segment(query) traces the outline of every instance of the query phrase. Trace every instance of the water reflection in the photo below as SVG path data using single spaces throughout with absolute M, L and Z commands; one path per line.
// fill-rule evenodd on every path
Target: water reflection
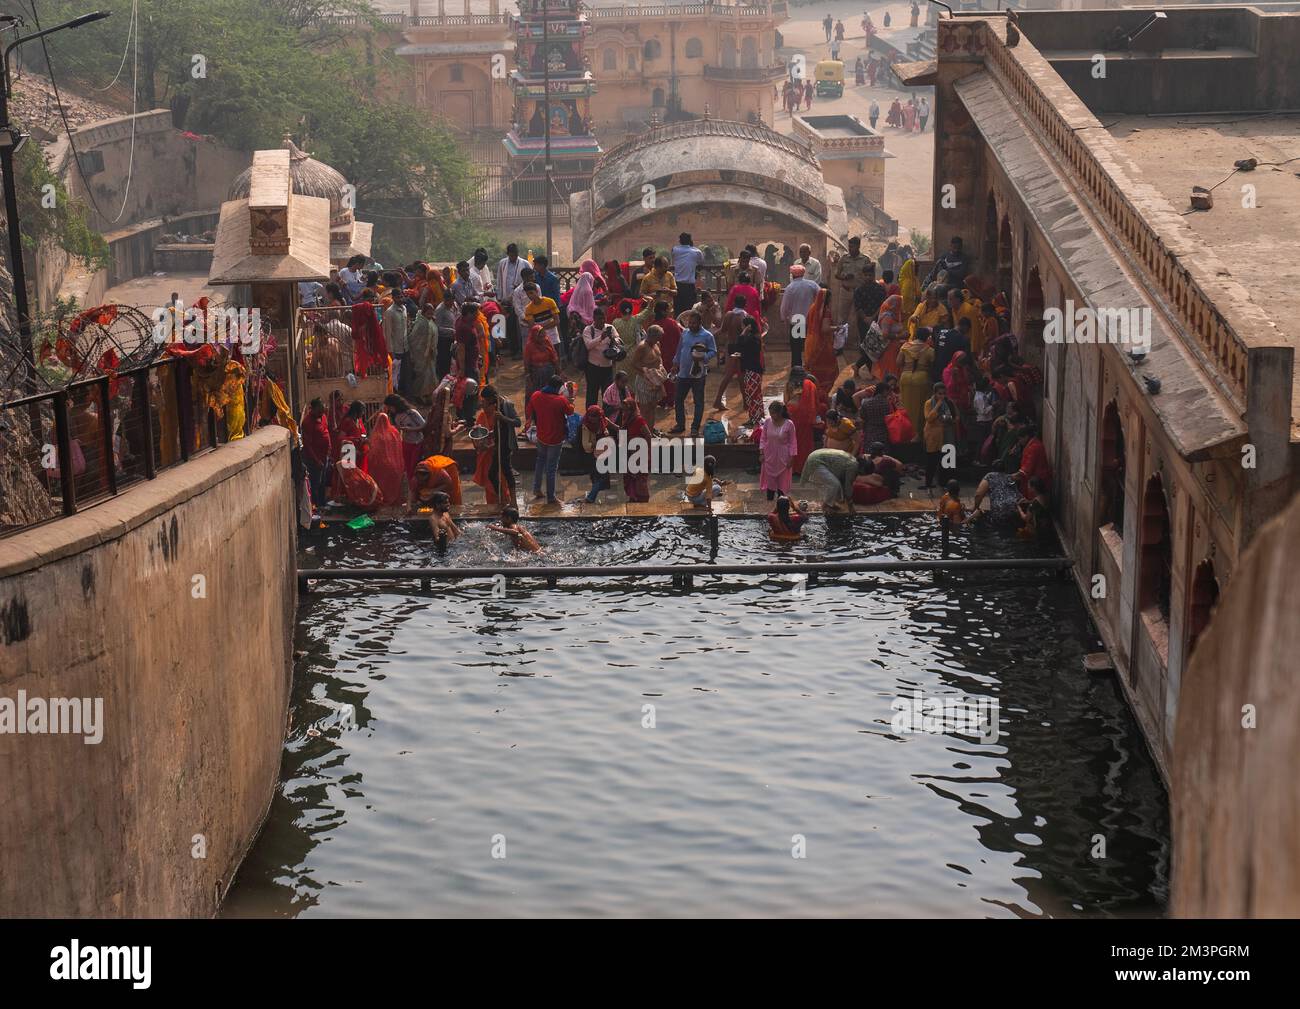
M 1165 906 L 1168 852 L 1166 799 L 1134 725 L 1111 681 L 1082 673 L 1081 657 L 1098 645 L 1071 585 L 1045 574 L 1001 573 L 957 576 L 944 583 L 886 575 L 831 578 L 797 596 L 785 578 L 709 578 L 685 594 L 665 579 L 639 583 L 618 577 L 627 564 L 708 559 L 713 549 L 702 521 L 538 523 L 548 562 L 607 565 L 610 575 L 550 591 L 516 582 L 498 599 L 487 581 L 420 593 L 412 586 L 363 587 L 312 594 L 300 610 L 293 731 L 286 745 L 280 795 L 225 907 L 230 915 L 502 915 L 841 914 L 1001 916 L 1155 914 Z M 936 556 L 939 541 L 931 523 L 899 518 L 817 523 L 802 544 L 769 544 L 758 522 L 719 522 L 718 560 Z M 913 691 L 997 698 L 999 735 L 989 744 L 967 735 L 893 732 L 890 702 Z M 381 527 L 364 534 L 330 530 L 309 544 L 305 564 L 436 564 L 429 541 Z M 472 524 L 443 563 L 489 564 L 515 561 L 487 531 Z M 1029 554 L 1033 547 L 983 531 L 959 544 L 968 555 Z M 503 836 L 507 858 L 492 858 L 492 838 Z M 807 858 L 791 858 L 796 836 L 805 839 Z M 654 705 L 655 728 L 643 728 L 647 703 Z

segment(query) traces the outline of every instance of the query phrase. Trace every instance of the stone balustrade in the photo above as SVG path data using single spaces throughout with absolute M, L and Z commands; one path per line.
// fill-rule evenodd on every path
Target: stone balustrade
M 1001 36 L 988 22 L 981 22 L 986 64 L 1008 93 L 1015 95 L 1060 164 L 1087 196 L 1092 209 L 1107 225 L 1111 237 L 1123 243 L 1166 302 L 1207 363 L 1221 379 L 1238 409 L 1246 405 L 1249 345 L 1220 314 L 1211 298 L 1168 246 L 1165 238 L 1133 204 L 1121 183 L 1130 188 L 1135 184 L 1126 176 L 1116 177 L 1115 167 L 1103 164 L 1089 139 L 1081 134 L 1081 125 L 1069 123 L 1022 62 L 1022 48 L 1007 49 Z M 1025 46 L 1023 52 L 1049 65 L 1034 49 Z M 1095 121 L 1088 126 L 1101 128 Z

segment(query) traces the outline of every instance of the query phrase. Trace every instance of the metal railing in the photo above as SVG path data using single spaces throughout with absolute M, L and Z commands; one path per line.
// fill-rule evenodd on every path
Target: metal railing
M 225 424 L 218 424 L 216 413 L 200 401 L 193 388 L 189 364 L 174 358 L 163 358 L 138 367 L 77 381 L 58 389 L 13 400 L 0 405 L 0 420 L 5 452 L 10 454 L 10 492 L 40 487 L 44 496 L 27 520 L 0 525 L 0 538 L 61 516 L 70 516 L 90 505 L 115 497 L 126 489 L 225 441 Z M 246 430 L 251 411 L 246 411 Z
M 804 576 L 813 584 L 819 576 L 854 573 L 931 573 L 938 577 L 946 573 L 998 570 L 1039 570 L 1063 572 L 1073 564 L 1070 556 L 1024 558 L 945 558 L 921 560 L 815 561 L 811 562 L 710 564 L 706 563 L 619 566 L 613 573 L 608 566 L 544 566 L 373 568 L 320 568 L 298 569 L 299 593 L 308 594 L 312 581 L 418 581 L 426 591 L 433 581 L 457 581 L 511 579 L 542 579 L 553 587 L 559 579 L 594 578 L 607 582 L 610 578 L 671 577 L 675 586 L 690 589 L 696 576 Z

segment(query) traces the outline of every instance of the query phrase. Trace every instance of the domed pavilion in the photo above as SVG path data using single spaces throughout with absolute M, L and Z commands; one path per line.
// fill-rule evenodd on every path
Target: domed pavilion
M 569 197 L 574 252 L 590 248 L 596 261 L 639 259 L 642 247 L 669 247 L 681 232 L 690 232 L 699 245 L 725 246 L 734 257 L 747 244 L 809 244 L 817 258 L 843 245 L 848 225 L 842 189 L 825 182 L 818 157 L 806 144 L 761 125 L 705 118 L 651 128 L 609 151 L 599 163 L 590 190 Z
M 292 191 L 295 195 L 329 200 L 330 260 L 336 266 L 342 266 L 354 255 L 371 255 L 373 224 L 355 220 L 353 208 L 355 201 L 354 193 L 342 173 L 305 153 L 286 135 L 282 147 L 289 152 L 289 169 Z M 247 199 L 251 193 L 253 170 L 252 165 L 233 179 L 228 200 Z

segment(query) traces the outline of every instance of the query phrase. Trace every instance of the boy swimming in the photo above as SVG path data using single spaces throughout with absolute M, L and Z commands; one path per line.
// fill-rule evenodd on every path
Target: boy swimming
M 503 534 L 509 538 L 517 549 L 535 553 L 541 552 L 542 548 L 531 532 L 519 525 L 519 511 L 513 506 L 508 506 L 503 509 L 501 524 L 494 524 L 487 526 L 491 531 Z

